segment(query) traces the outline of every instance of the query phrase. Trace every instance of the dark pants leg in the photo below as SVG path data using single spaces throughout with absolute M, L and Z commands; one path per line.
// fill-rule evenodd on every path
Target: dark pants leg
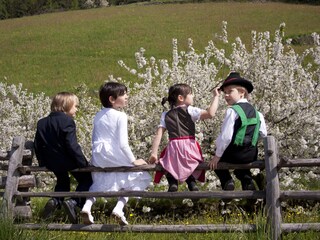
M 249 169 L 235 169 L 234 172 L 235 176 L 241 181 L 242 181 L 247 177 L 252 178 L 252 175 Z
M 77 188 L 76 186 L 76 191 L 88 191 L 90 187 L 92 184 L 92 179 L 91 172 L 70 172 L 76 180 L 78 183 Z M 77 203 L 77 204 L 81 209 L 85 203 L 86 199 L 87 198 L 73 198 Z
M 237 169 L 233 171 L 235 175 L 241 182 L 242 188 L 244 190 L 255 190 L 255 188 L 254 184 L 252 180 L 252 175 L 249 169 Z
M 68 172 L 54 172 L 55 175 L 57 180 L 56 185 L 54 191 L 57 192 L 70 192 L 70 178 Z M 64 200 L 64 198 L 62 197 L 58 198 L 56 198 L 58 201 L 60 205 L 61 205 Z
M 221 188 L 224 189 L 224 187 L 227 182 L 232 179 L 232 177 L 229 171 L 230 170 L 222 170 L 218 169 L 220 170 L 215 170 L 215 172 L 219 179 L 221 184 Z
M 193 175 L 191 175 L 186 179 L 186 183 L 189 184 L 196 181 Z

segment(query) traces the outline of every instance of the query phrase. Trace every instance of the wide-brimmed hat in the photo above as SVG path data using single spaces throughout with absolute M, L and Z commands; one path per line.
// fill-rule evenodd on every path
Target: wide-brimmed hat
M 251 82 L 249 80 L 242 78 L 238 72 L 231 72 L 227 78 L 224 81 L 220 88 L 223 92 L 224 87 L 228 86 L 229 85 L 238 85 L 242 86 L 247 89 L 248 93 L 251 93 L 253 90 L 253 86 Z

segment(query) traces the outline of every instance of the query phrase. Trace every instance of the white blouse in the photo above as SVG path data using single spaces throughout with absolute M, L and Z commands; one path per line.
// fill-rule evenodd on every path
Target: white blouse
M 129 166 L 133 166 L 133 162 L 135 159 L 128 142 L 127 115 L 123 112 L 116 110 L 112 108 L 104 108 L 97 113 L 94 119 L 94 125 L 92 139 L 92 165 L 100 167 L 108 167 Z

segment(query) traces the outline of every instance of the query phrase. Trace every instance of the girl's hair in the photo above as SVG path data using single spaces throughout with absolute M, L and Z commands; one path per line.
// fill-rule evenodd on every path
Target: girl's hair
M 185 98 L 187 95 L 192 93 L 192 89 L 189 85 L 185 84 L 175 84 L 169 88 L 169 92 L 168 97 L 164 97 L 161 103 L 163 107 L 167 100 L 169 103 L 171 108 L 173 108 L 174 104 L 175 106 L 178 99 L 178 96 L 181 95 Z
M 79 101 L 78 97 L 74 94 L 69 92 L 62 92 L 58 93 L 53 97 L 51 105 L 51 111 L 54 112 L 62 112 L 66 113 L 70 111 L 74 104 L 77 105 L 78 105 Z
M 112 103 L 108 100 L 110 96 L 114 98 L 115 100 L 118 96 L 122 96 L 127 92 L 127 88 L 125 85 L 115 82 L 106 82 L 100 87 L 99 94 L 100 100 L 103 106 L 107 108 L 111 108 L 112 107 Z

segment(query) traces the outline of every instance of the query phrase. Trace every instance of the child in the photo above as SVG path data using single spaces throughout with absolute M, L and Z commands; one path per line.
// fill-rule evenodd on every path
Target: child
M 167 112 L 162 113 L 159 126 L 156 133 L 153 143 L 151 156 L 149 160 L 152 163 L 159 162 L 166 171 L 166 175 L 169 186 L 168 192 L 174 192 L 178 190 L 178 182 L 186 182 L 190 191 L 197 191 L 199 190 L 195 180 L 204 181 L 204 171 L 195 170 L 199 163 L 203 161 L 202 153 L 199 145 L 195 139 L 195 121 L 211 118 L 215 115 L 218 107 L 219 93 L 217 89 L 214 90 L 212 102 L 207 110 L 203 110 L 199 108 L 191 106 L 193 102 L 192 88 L 186 84 L 176 84 L 170 87 L 168 98 L 164 98 L 162 102 L 163 106 L 167 100 L 169 102 L 171 109 Z M 168 145 L 161 154 L 159 161 L 157 156 L 158 150 L 164 131 L 168 129 L 169 141 Z M 155 176 L 154 182 L 159 183 L 163 173 L 157 172 Z
M 225 190 L 234 190 L 235 187 L 234 182 L 228 170 L 215 170 L 219 161 L 238 164 L 244 163 L 243 164 L 252 162 L 257 160 L 258 151 L 257 144 L 259 135 L 263 137 L 267 135 L 266 125 L 263 115 L 254 108 L 247 100 L 248 96 L 253 90 L 253 86 L 251 82 L 243 78 L 236 72 L 232 72 L 225 80 L 220 88 L 224 92 L 226 103 L 230 106 L 227 110 L 225 116 L 221 129 L 221 132 L 216 141 L 216 152 L 214 157 L 209 163 L 210 169 L 214 170 L 220 180 L 222 189 Z M 252 180 L 250 169 L 236 169 L 234 172 L 235 176 L 241 181 L 242 189 L 245 190 L 256 190 L 255 186 Z
M 73 119 L 75 116 L 77 110 L 78 100 L 77 96 L 68 92 L 61 92 L 54 96 L 51 105 L 51 113 L 46 117 L 38 121 L 37 125 L 37 129 L 34 141 L 34 145 L 36 156 L 40 166 L 46 167 L 55 174 L 57 181 L 54 191 L 58 192 L 70 192 L 70 185 L 69 171 L 74 169 L 81 168 L 88 166 L 88 163 L 77 141 L 76 132 L 76 126 Z M 75 206 L 82 207 L 85 201 L 85 198 L 74 198 L 64 201 L 64 198 L 52 198 L 47 202 L 42 215 L 44 218 L 48 218 L 56 209 L 61 207 L 62 203 L 67 213 L 70 221 L 73 223 L 77 223 L 77 216 L 75 210 Z M 92 183 L 91 172 L 70 172 L 71 175 L 75 178 L 78 183 L 76 191 L 88 191 Z
M 147 164 L 143 159 L 136 160 L 128 144 L 127 115 L 119 110 L 126 106 L 128 101 L 127 88 L 122 84 L 114 82 L 108 82 L 101 86 L 99 93 L 101 102 L 104 108 L 95 115 L 94 122 L 94 126 L 92 140 L 92 164 L 97 167 L 116 167 L 127 166 L 129 167 Z M 92 172 L 93 183 L 89 191 L 98 191 L 145 190 L 150 183 L 151 179 L 149 173 L 142 171 L 140 172 Z M 116 205 L 111 214 L 115 216 L 121 225 L 127 225 L 128 223 L 124 215 L 123 208 L 128 201 L 128 197 L 119 197 Z M 91 224 L 95 222 L 91 213 L 91 208 L 96 199 L 94 198 L 88 198 L 81 212 L 82 217 L 85 224 Z

